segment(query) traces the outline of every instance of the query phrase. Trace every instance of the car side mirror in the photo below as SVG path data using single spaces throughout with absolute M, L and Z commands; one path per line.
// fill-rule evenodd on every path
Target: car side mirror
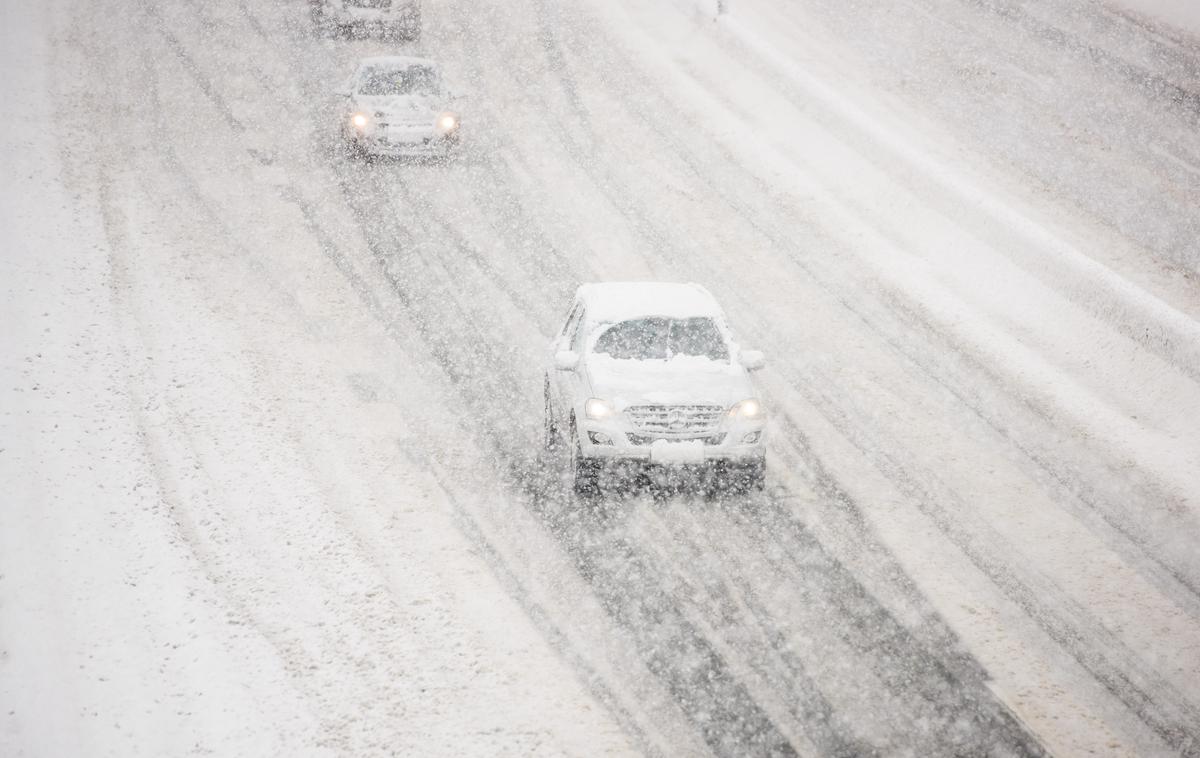
M 573 351 L 560 351 L 555 354 L 554 360 L 556 369 L 560 371 L 574 371 L 577 367 L 580 361 L 580 355 Z
M 753 350 L 742 350 L 739 355 L 739 360 L 742 366 L 748 371 L 755 371 L 764 367 L 766 363 L 765 356 L 761 351 Z
M 350 90 L 344 87 L 340 87 L 334 90 L 334 94 L 340 97 L 350 97 L 352 93 Z

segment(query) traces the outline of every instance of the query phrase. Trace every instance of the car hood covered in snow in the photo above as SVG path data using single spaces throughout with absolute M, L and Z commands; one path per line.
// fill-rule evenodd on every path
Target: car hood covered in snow
M 586 371 L 593 395 L 612 402 L 618 411 L 630 406 L 642 404 L 708 404 L 728 407 L 741 400 L 755 396 L 755 392 L 746 370 L 740 364 L 689 356 L 678 356 L 670 360 L 620 360 L 601 354 L 591 354 L 586 357 Z

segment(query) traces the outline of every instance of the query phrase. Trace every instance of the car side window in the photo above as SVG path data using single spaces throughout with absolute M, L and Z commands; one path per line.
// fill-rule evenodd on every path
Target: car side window
M 560 337 L 565 337 L 570 332 L 571 328 L 581 309 L 581 305 L 577 302 L 572 308 L 567 317 L 560 333 Z
M 560 337 L 560 343 L 561 349 L 569 349 L 569 345 L 573 344 L 576 329 L 583 311 L 583 307 L 581 303 L 576 303 L 572 309 L 563 327 Z
M 581 308 L 579 313 L 579 317 L 576 321 L 573 334 L 571 336 L 571 350 L 581 355 L 584 353 L 584 341 L 587 335 L 587 330 L 584 326 L 585 322 L 585 311 Z

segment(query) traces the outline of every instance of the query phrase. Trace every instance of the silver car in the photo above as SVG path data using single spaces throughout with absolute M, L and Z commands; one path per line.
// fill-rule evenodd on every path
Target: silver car
M 545 377 L 545 437 L 548 448 L 566 444 L 575 490 L 585 494 L 597 492 L 601 476 L 610 471 L 627 475 L 657 469 L 694 471 L 711 483 L 743 489 L 762 489 L 765 481 L 766 411 L 750 374 L 764 365 L 762 353 L 741 349 L 732 339 L 724 314 L 712 295 L 699 285 L 658 283 L 604 283 L 581 285 L 562 328 L 552 342 Z
M 379 56 L 362 59 L 352 75 L 338 92 L 345 100 L 340 115 L 342 137 L 355 154 L 370 155 L 413 156 L 447 156 L 460 144 L 461 119 L 454 105 L 456 97 L 444 84 L 440 68 L 433 60 L 403 56 Z

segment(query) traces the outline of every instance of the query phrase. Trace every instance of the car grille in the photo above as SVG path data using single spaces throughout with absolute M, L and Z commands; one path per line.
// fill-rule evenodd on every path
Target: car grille
M 639 434 L 629 432 L 626 436 L 631 444 L 637 446 L 648 446 L 660 439 L 667 439 L 673 442 L 678 442 L 691 441 L 698 439 L 702 441 L 705 446 L 714 446 L 721 445 L 726 437 L 726 433 L 721 433 L 698 437 L 669 437 Z
M 724 410 L 721 406 L 703 405 L 642 405 L 627 407 L 626 412 L 636 429 L 643 432 L 677 434 L 703 434 L 715 430 L 719 423 Z

